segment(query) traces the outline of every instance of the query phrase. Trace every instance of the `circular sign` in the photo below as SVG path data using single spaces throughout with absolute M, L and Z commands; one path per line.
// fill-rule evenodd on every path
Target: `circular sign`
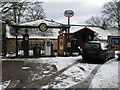
M 71 10 L 67 10 L 64 12 L 64 16 L 69 17 L 70 17 L 74 16 L 74 12 Z
M 39 26 L 40 31 L 44 32 L 45 31 L 48 29 L 46 24 L 45 23 L 41 23 Z

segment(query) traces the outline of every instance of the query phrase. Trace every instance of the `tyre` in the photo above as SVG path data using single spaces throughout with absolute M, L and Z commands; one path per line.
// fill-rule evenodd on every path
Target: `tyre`
M 88 59 L 84 57 L 83 58 L 83 62 L 88 62 Z
M 112 58 L 115 58 L 115 54 L 114 52 Z
M 106 54 L 104 62 L 107 62 L 108 60 L 108 56 Z
M 82 53 L 80 49 L 78 49 L 79 56 L 80 55 L 82 55 Z

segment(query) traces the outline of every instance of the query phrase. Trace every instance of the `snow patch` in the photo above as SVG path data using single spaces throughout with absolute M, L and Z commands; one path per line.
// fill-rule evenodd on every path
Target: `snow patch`
M 7 88 L 11 81 L 12 80 L 9 80 L 4 82 L 2 83 L 4 84 L 0 85 L 0 89 L 2 90 L 6 88 Z
M 25 70 L 27 70 L 31 68 L 29 67 L 23 67 L 20 69 Z
M 107 63 L 102 66 L 98 71 L 98 72 L 95 76 L 90 86 L 90 88 L 118 88 L 118 62 L 116 61 L 111 62 L 113 63 Z
M 73 66 L 67 70 L 63 72 L 63 73 L 56 77 L 55 80 L 54 80 L 47 85 L 42 87 L 43 88 L 68 88 L 72 86 L 85 80 L 86 78 L 95 67 L 96 65 L 89 64 L 85 64 L 79 63 Z

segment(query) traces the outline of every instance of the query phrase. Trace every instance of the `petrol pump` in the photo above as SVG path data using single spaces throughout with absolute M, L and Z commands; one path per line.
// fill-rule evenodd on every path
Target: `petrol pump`
M 52 45 L 51 47 L 52 44 L 50 40 L 48 39 L 46 40 L 45 41 L 45 55 L 47 56 L 51 56 L 52 54 Z
M 23 48 L 24 53 L 24 57 L 28 57 L 29 55 L 29 36 L 26 32 L 23 36 L 22 46 Z
M 63 31 L 59 31 L 60 36 L 59 34 L 58 37 L 58 55 L 64 55 L 64 45 L 65 43 L 64 42 L 65 38 L 63 34 Z

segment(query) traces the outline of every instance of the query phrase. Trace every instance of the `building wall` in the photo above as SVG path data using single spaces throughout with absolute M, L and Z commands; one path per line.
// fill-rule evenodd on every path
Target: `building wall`
M 13 38 L 9 39 L 11 38 L 7 39 L 7 44 L 6 42 L 7 46 L 7 52 L 14 52 L 15 54 L 16 50 L 16 39 L 11 39 Z M 45 39 L 30 39 L 29 42 L 29 48 L 32 49 L 33 49 L 33 47 L 36 43 L 41 44 L 43 45 L 42 47 L 41 45 L 42 49 L 44 49 L 44 44 Z M 53 50 L 57 50 L 57 39 L 49 39 L 52 41 L 53 45 Z M 21 45 L 22 39 L 20 39 L 19 38 L 18 43 L 19 50 L 22 49 Z
M 7 39 L 6 42 L 7 46 L 6 44 L 7 48 L 7 52 L 16 52 L 16 43 L 15 39 Z
M 33 47 L 34 44 L 39 43 L 37 44 L 42 44 L 41 47 L 43 50 L 44 48 L 44 41 L 46 40 L 42 39 L 31 39 L 29 40 L 30 48 Z M 53 45 L 53 50 L 57 50 L 57 39 L 49 39 L 52 41 Z
M 6 24 L 4 22 L 0 22 L 0 53 L 2 53 L 2 55 L 6 55 Z

